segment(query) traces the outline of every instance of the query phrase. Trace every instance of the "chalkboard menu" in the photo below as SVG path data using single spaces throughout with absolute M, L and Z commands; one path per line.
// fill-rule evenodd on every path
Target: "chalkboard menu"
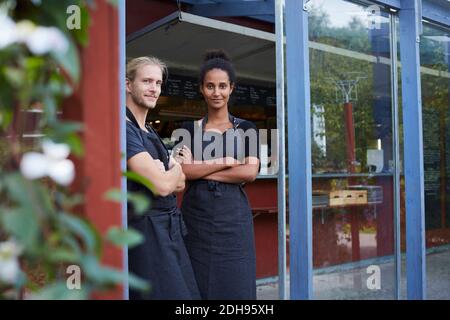
M 439 228 L 441 223 L 441 199 L 440 180 L 441 171 L 440 161 L 441 157 L 440 146 L 440 123 L 439 110 L 429 106 L 424 106 L 423 111 L 423 146 L 424 168 L 425 209 L 426 215 L 426 229 L 432 229 Z
M 247 105 L 270 106 L 276 106 L 276 92 L 275 88 L 257 86 L 246 84 L 238 84 L 235 88 L 232 94 L 231 100 L 234 105 Z M 201 94 L 199 91 L 198 78 L 175 75 L 170 75 L 165 86 L 163 88 L 161 95 L 166 96 L 180 97 L 191 100 L 201 100 L 202 98 Z
M 170 96 L 181 97 L 192 100 L 197 100 L 201 98 L 199 90 L 198 81 L 194 78 L 182 76 L 177 76 L 169 76 L 167 83 L 163 87 L 161 95 L 164 96 Z
M 235 104 L 249 105 L 270 106 L 276 106 L 276 93 L 275 88 L 257 86 L 242 84 L 238 84 L 235 89 L 233 95 L 234 93 Z

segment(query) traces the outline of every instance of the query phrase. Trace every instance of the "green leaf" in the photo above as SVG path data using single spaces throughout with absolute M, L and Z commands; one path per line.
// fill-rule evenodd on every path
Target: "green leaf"
M 55 248 L 57 249 L 52 249 L 48 254 L 48 259 L 55 262 L 76 263 L 80 261 L 80 256 L 76 253 L 70 250 L 65 249 L 61 248 Z
M 16 89 L 21 87 L 25 81 L 25 73 L 23 69 L 10 67 L 5 67 L 4 71 L 6 78 L 10 84 L 14 86 Z
M 74 36 L 79 43 L 84 46 L 88 43 L 88 34 L 90 21 L 90 17 L 87 5 L 85 3 L 86 1 L 88 5 L 90 1 L 57 0 L 59 1 L 43 1 L 40 7 L 40 25 L 55 25 L 68 36 Z M 80 9 L 81 13 L 80 20 L 80 29 L 69 30 L 67 26 L 67 20 L 72 12 L 67 13 L 67 8 L 71 5 L 77 5 Z
M 5 129 L 9 126 L 13 118 L 13 113 L 12 111 L 2 107 L 1 104 L 1 100 L 0 102 L 0 128 Z M 1 88 L 0 90 L 1 92 Z M 0 95 L 1 97 L 1 93 Z
M 128 199 L 132 204 L 137 214 L 141 214 L 145 213 L 150 206 L 150 200 L 147 196 L 140 193 L 134 193 L 128 192 L 127 195 Z
M 37 56 L 29 56 L 25 58 L 24 59 L 24 66 L 29 70 L 38 70 L 45 64 L 45 60 L 43 57 Z
M 119 284 L 123 284 L 125 279 L 125 273 L 110 267 L 106 267 L 101 265 L 96 257 L 91 255 L 87 255 L 82 258 L 81 263 L 82 270 L 85 275 L 92 281 L 98 285 L 103 286 L 109 286 Z
M 69 75 L 71 80 L 75 85 L 79 83 L 80 77 L 80 62 L 78 50 L 76 44 L 70 36 L 66 36 L 69 44 L 67 52 L 59 52 L 52 51 L 51 54 L 56 61 Z
M 42 78 L 43 68 L 45 65 L 45 61 L 43 57 L 40 57 L 32 56 L 30 57 L 25 57 L 22 64 L 23 64 L 22 68 L 24 68 L 25 72 L 26 79 L 28 83 L 29 84 L 33 84 L 37 82 L 40 76 Z
M 39 14 L 37 18 L 37 24 L 41 25 L 50 26 L 55 26 L 61 30 L 68 32 L 66 25 L 66 20 L 68 16 L 66 12 L 67 7 L 73 4 L 79 5 L 81 1 L 59 0 L 57 1 L 41 1 L 39 7 Z
M 106 236 L 107 240 L 119 247 L 124 246 L 133 247 L 143 242 L 143 236 L 139 232 L 135 230 L 130 228 L 126 230 L 116 227 L 111 227 L 108 231 Z
M 81 257 L 82 253 L 79 242 L 75 237 L 70 234 L 64 234 L 62 240 L 61 238 L 62 244 L 63 244 L 68 246 L 70 250 L 74 252 L 78 257 Z
M 56 100 L 53 96 L 48 93 L 46 93 L 43 98 L 44 114 L 43 112 L 44 119 L 41 121 L 45 121 L 47 123 L 51 123 L 56 121 L 57 117 L 57 105 Z
M 137 214 L 141 214 L 145 212 L 149 208 L 150 204 L 150 199 L 145 195 L 138 193 L 126 192 L 122 192 L 117 189 L 113 189 L 108 191 L 105 195 L 105 199 L 121 203 L 123 201 L 127 200 L 131 202 Z
M 24 245 L 24 249 L 29 252 L 35 252 L 37 244 L 38 244 L 39 230 L 40 227 L 35 214 L 31 211 L 27 210 L 23 208 L 16 208 L 2 211 L 0 215 L 0 220 L 3 227 L 8 233 L 16 238 L 18 242 Z
M 151 290 L 151 285 L 146 281 L 136 276 L 131 273 L 129 273 L 128 276 L 128 281 L 129 287 L 134 289 L 139 290 L 146 292 L 152 291 Z
M 60 213 L 60 222 L 70 230 L 80 237 L 89 252 L 99 255 L 101 250 L 101 238 L 99 234 L 91 224 L 87 221 L 79 217 L 65 213 Z
M 83 124 L 79 122 L 67 121 L 58 121 L 51 126 L 55 133 L 56 134 L 60 136 L 65 136 L 70 134 L 73 133 L 79 132 L 83 130 Z M 58 142 L 58 140 L 55 141 Z
M 63 121 L 58 121 L 52 120 L 48 127 L 44 130 L 44 134 L 50 139 L 57 143 L 66 143 L 70 144 L 72 151 L 77 152 L 77 153 L 82 152 L 82 147 L 80 141 L 76 141 L 77 138 L 74 138 L 76 132 L 79 132 L 83 130 L 83 124 L 78 122 L 67 121 L 61 122 Z
M 83 288 L 83 284 L 81 284 L 81 289 L 74 289 L 72 290 L 68 289 L 66 282 L 60 281 L 44 287 L 38 291 L 30 295 L 30 300 L 84 300 L 88 299 L 88 291 Z
M 72 30 L 74 36 L 78 43 L 85 47 L 88 45 L 89 35 L 88 31 L 89 29 L 90 21 L 91 21 L 89 13 L 87 6 L 80 6 L 81 11 L 80 24 L 81 22 L 80 29 L 76 29 Z
M 8 63 L 8 57 L 3 56 L 4 50 L 0 50 L 0 61 L 3 61 L 0 65 L 0 109 L 12 110 L 16 99 L 16 91 L 6 75 L 7 66 L 11 65 L 13 61 Z
M 80 138 L 77 134 L 73 133 L 70 133 L 65 140 L 65 144 L 66 142 L 69 146 L 73 154 L 79 157 L 82 157 L 84 154 L 84 148 Z
M 150 289 L 150 288 L 147 282 L 135 276 L 110 267 L 103 266 L 99 264 L 98 259 L 92 256 L 85 256 L 82 260 L 81 264 L 84 274 L 92 281 L 100 285 L 104 286 L 108 286 L 119 284 L 124 284 L 127 279 L 129 283 L 129 286 L 136 289 L 145 291 Z
M 154 193 L 156 193 L 156 190 L 153 184 L 146 178 L 134 172 L 128 171 L 127 171 L 122 174 L 122 175 L 126 177 L 130 180 L 141 184 L 148 188 L 148 189 Z
M 13 200 L 24 210 L 32 213 L 38 217 L 42 218 L 52 214 L 54 214 L 54 208 L 49 191 L 36 181 L 28 181 L 23 176 L 18 173 L 13 173 L 5 176 L 5 185 L 7 186 L 9 197 Z
M 83 203 L 84 201 L 84 195 L 82 194 L 78 194 L 78 193 L 67 195 L 63 192 L 56 192 L 55 195 L 55 199 L 58 204 L 63 208 L 66 210 L 74 207 Z
M 44 185 L 38 182 L 33 183 L 34 188 L 37 199 L 37 201 L 41 204 L 40 206 L 42 209 L 40 213 L 42 215 L 48 216 L 52 215 L 52 216 L 56 214 L 54 203 L 49 191 Z
M 32 198 L 30 198 L 30 190 L 32 186 L 32 182 L 26 180 L 18 173 L 13 173 L 6 176 L 4 181 L 10 197 L 10 199 L 14 200 L 19 206 L 32 212 L 33 208 Z
M 66 85 L 65 84 L 65 80 L 61 75 L 56 72 L 53 72 L 45 87 L 45 91 L 48 92 L 57 97 L 63 96 L 63 97 L 68 95 L 72 92 L 71 88 Z
M 110 189 L 112 190 L 108 190 L 104 195 L 104 198 L 107 200 L 118 202 L 120 203 L 121 202 L 124 200 L 125 200 L 125 193 L 122 193 L 121 190 L 117 189 Z

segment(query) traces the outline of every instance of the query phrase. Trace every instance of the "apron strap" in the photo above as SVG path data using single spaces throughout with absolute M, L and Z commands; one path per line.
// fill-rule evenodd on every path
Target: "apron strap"
M 169 152 L 163 141 L 159 135 L 153 127 L 146 124 L 145 125 L 146 129 L 152 132 L 157 137 L 164 149 L 167 157 L 167 159 L 170 163 L 170 157 Z M 135 117 L 131 111 L 127 106 L 126 108 L 126 116 L 130 122 L 131 121 L 137 128 L 141 129 Z

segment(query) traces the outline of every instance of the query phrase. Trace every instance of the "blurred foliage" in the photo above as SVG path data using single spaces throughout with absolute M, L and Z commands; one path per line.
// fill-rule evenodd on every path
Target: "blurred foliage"
M 1 0 L 0 9 L 15 21 L 30 21 L 37 26 L 57 27 L 68 41 L 68 50 L 63 54 L 53 51 L 40 55 L 33 54 L 24 43 L 13 43 L 0 49 L 0 244 L 12 239 L 22 247 L 19 257 L 20 273 L 13 283 L 0 280 L 0 299 L 88 299 L 93 292 L 113 289 L 127 280 L 132 287 L 148 291 L 148 285 L 140 279 L 116 269 L 101 264 L 104 241 L 120 247 L 138 245 L 142 240 L 141 235 L 134 230 L 124 230 L 117 226 L 112 227 L 103 237 L 88 219 L 76 213 L 84 197 L 58 185 L 46 178 L 31 181 L 24 178 L 19 169 L 21 156 L 25 153 L 40 148 L 41 138 L 45 136 L 56 142 L 69 145 L 73 156 L 83 157 L 83 146 L 78 134 L 84 129 L 81 123 L 60 120 L 62 102 L 73 94 L 81 78 L 79 48 L 89 44 L 88 29 L 90 24 L 89 9 L 95 10 L 95 1 L 69 0 L 21 1 Z M 78 265 L 82 273 L 82 285 L 80 290 L 69 290 L 66 284 L 67 279 L 66 268 L 70 265 Z M 81 10 L 81 29 L 70 30 L 66 27 L 67 9 L 71 5 L 77 5 Z M 138 195 L 127 195 L 142 213 L 148 206 L 150 201 Z M 121 201 L 124 197 L 118 192 L 111 191 L 107 199 Z M 24 136 L 31 129 L 35 137 L 30 139 Z M 29 122 L 33 114 L 37 120 Z M 117 1 L 109 1 L 112 5 Z

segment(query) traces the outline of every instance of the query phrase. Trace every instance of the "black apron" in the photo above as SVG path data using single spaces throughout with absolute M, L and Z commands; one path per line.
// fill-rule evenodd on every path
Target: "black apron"
M 183 216 L 187 226 L 188 234 L 184 239 L 188 250 L 202 299 L 224 299 L 228 300 L 243 299 L 256 299 L 256 262 L 254 242 L 253 219 L 251 209 L 246 195 L 241 184 L 233 184 L 201 179 L 190 181 L 183 198 L 182 207 Z M 237 128 L 240 119 L 230 116 L 230 120 L 233 124 L 233 130 Z M 202 149 L 207 146 L 210 142 L 203 142 Z M 207 121 L 206 117 L 202 124 L 203 129 Z M 239 147 L 235 145 L 235 154 Z M 221 136 L 225 139 L 225 133 Z
M 144 242 L 128 250 L 129 272 L 149 282 L 151 289 L 149 293 L 144 293 L 131 289 L 129 293 L 130 299 L 200 299 L 200 297 L 190 261 L 183 239 L 186 229 L 180 211 L 176 205 L 176 198 L 173 194 L 166 197 L 159 197 L 155 196 L 143 186 L 129 181 L 128 188 L 134 191 L 140 189 L 151 197 L 151 208 L 142 215 L 135 214 L 134 209 L 129 202 L 128 207 L 128 225 L 142 234 Z M 157 133 L 151 127 L 147 127 L 148 133 L 140 129 L 144 147 L 153 158 L 161 160 L 168 170 L 169 154 Z M 133 124 L 139 128 L 137 121 L 129 109 L 127 109 L 127 117 Z

